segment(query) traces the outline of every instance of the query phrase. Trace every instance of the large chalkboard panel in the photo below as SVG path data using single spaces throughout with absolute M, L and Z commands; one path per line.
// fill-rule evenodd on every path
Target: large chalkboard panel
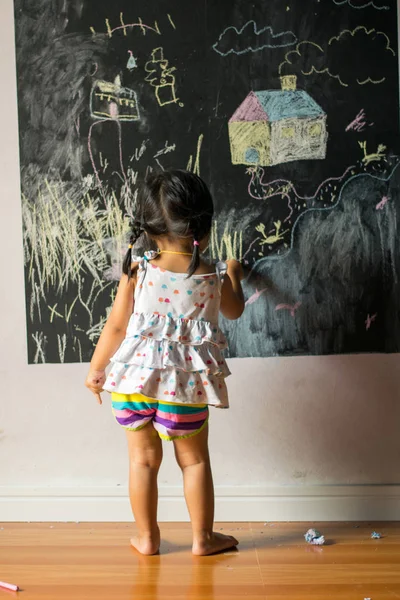
M 150 169 L 187 168 L 202 175 L 212 188 L 217 210 L 209 251 L 213 259 L 235 256 L 246 262 L 250 273 L 244 285 L 247 299 L 245 314 L 238 323 L 222 322 L 230 342 L 230 356 L 258 356 L 363 352 L 398 352 L 400 343 L 399 251 L 397 241 L 399 218 L 399 119 L 396 15 L 396 0 L 271 0 L 202 2 L 151 0 L 106 2 L 102 0 L 15 0 L 21 169 L 29 363 L 88 361 L 114 296 L 129 225 L 126 215 L 134 214 L 136 182 Z

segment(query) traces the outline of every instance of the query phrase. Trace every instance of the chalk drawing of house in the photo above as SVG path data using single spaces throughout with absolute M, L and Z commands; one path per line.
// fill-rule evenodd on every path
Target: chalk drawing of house
M 281 77 L 282 89 L 265 91 L 250 92 L 231 118 L 228 123 L 232 162 L 236 164 L 270 166 L 298 160 L 324 159 L 326 155 L 328 135 L 326 125 L 326 114 L 320 106 L 316 103 L 306 91 L 296 89 L 297 77 L 292 75 Z
M 140 119 L 139 108 L 136 92 L 128 88 L 122 87 L 119 76 L 117 76 L 114 83 L 102 80 L 95 81 L 91 91 L 90 102 L 90 109 L 91 117 L 97 120 L 105 120 L 114 119 L 120 121 L 136 121 Z

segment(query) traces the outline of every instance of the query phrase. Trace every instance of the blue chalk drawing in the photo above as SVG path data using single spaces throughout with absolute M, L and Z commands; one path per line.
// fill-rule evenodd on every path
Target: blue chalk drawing
M 137 61 L 135 57 L 133 55 L 132 51 L 128 50 L 129 55 L 130 55 L 126 66 L 129 71 L 131 71 L 137 68 Z
M 227 27 L 220 35 L 217 42 L 212 46 L 215 51 L 222 56 L 226 56 L 232 53 L 237 55 L 241 55 L 250 52 L 254 53 L 266 48 L 279 48 L 291 46 L 297 43 L 297 38 L 294 33 L 290 31 L 286 31 L 275 35 L 271 26 L 267 26 L 257 31 L 257 26 L 255 21 L 249 20 L 240 30 L 233 26 Z M 233 31 L 238 45 L 247 44 L 245 48 L 237 50 L 231 47 L 226 51 L 222 51 L 218 48 L 225 36 L 230 34 Z M 265 42 L 258 45 L 261 34 L 265 34 Z M 246 31 L 245 35 L 241 37 L 246 28 L 252 29 L 252 32 Z M 253 40 L 251 38 L 255 36 Z
M 267 90 L 250 92 L 229 120 L 228 125 L 232 164 L 270 166 L 298 160 L 324 160 L 326 156 L 328 135 L 326 125 L 326 113 L 306 91 L 296 89 L 296 77 L 281 77 L 282 90 Z M 293 89 L 288 89 L 289 82 Z M 255 150 L 258 155 L 255 160 Z
M 310 208 L 304 211 L 297 219 L 292 228 L 291 234 L 290 245 L 287 251 L 280 255 L 268 256 L 260 259 L 255 262 L 245 280 L 246 282 L 258 266 L 266 262 L 272 261 L 283 260 L 288 257 L 293 247 L 295 231 L 301 219 L 306 215 L 313 212 L 329 212 L 336 208 L 341 203 L 343 192 L 348 185 L 353 181 L 364 177 L 373 179 L 384 182 L 389 182 L 392 178 L 400 165 L 400 162 L 398 162 L 387 177 L 382 177 L 368 173 L 360 173 L 349 178 L 344 184 L 339 194 L 337 202 L 331 206 L 324 208 Z
M 323 110 L 311 96 L 304 90 L 287 91 L 277 90 L 266 90 L 254 92 L 267 116 L 269 121 L 272 122 L 293 118 L 312 118 L 319 117 L 325 114 Z
M 333 0 L 334 3 L 339 6 L 346 4 L 355 9 L 363 9 L 368 7 L 372 7 L 376 9 L 377 10 L 389 10 L 390 6 L 377 6 L 374 2 L 373 0 L 364 4 L 360 5 L 354 5 L 352 1 L 353 0 Z
M 253 148 L 248 148 L 246 151 L 245 157 L 246 163 L 258 164 L 260 161 L 260 155 L 257 149 Z

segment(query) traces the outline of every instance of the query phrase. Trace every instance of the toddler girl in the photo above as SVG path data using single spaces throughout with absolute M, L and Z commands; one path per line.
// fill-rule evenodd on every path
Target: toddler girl
M 138 533 L 130 542 L 142 554 L 157 554 L 160 543 L 160 534 L 157 522 L 157 477 L 162 458 L 162 440 L 173 440 L 177 461 L 183 472 L 185 496 L 193 529 L 193 554 L 207 555 L 238 545 L 237 539 L 213 531 L 214 509 L 214 493 L 208 448 L 208 429 L 209 405 L 228 409 L 228 398 L 225 379 L 230 373 L 222 354 L 227 342 L 218 326 L 219 311 L 229 319 L 237 319 L 244 311 L 244 300 L 240 281 L 244 277 L 240 263 L 234 260 L 212 266 L 201 258 L 201 252 L 207 247 L 213 216 L 213 201 L 207 186 L 200 178 L 189 172 L 174 170 L 151 175 L 139 189 L 136 211 L 137 215 L 123 267 L 123 273 L 113 307 L 94 352 L 86 384 L 101 404 L 100 391 L 111 391 L 113 412 L 117 421 L 126 431 L 130 460 L 130 499 Z M 132 246 L 144 234 L 157 245 L 159 250 L 146 252 L 141 260 L 132 256 Z M 105 369 L 110 360 L 113 365 L 107 378 Z

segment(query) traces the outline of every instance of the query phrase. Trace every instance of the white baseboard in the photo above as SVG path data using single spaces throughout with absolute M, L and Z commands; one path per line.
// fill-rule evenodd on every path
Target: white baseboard
M 310 486 L 252 487 L 226 486 L 216 487 L 216 521 L 337 521 L 400 520 L 400 485 L 347 485 L 345 486 Z M 0 521 L 6 522 L 17 521 L 50 522 L 48 521 L 127 522 L 132 520 L 128 496 L 128 490 L 124 487 L 80 487 L 76 488 L 24 487 L 0 487 Z M 160 487 L 159 510 L 159 522 L 189 521 L 181 487 Z

